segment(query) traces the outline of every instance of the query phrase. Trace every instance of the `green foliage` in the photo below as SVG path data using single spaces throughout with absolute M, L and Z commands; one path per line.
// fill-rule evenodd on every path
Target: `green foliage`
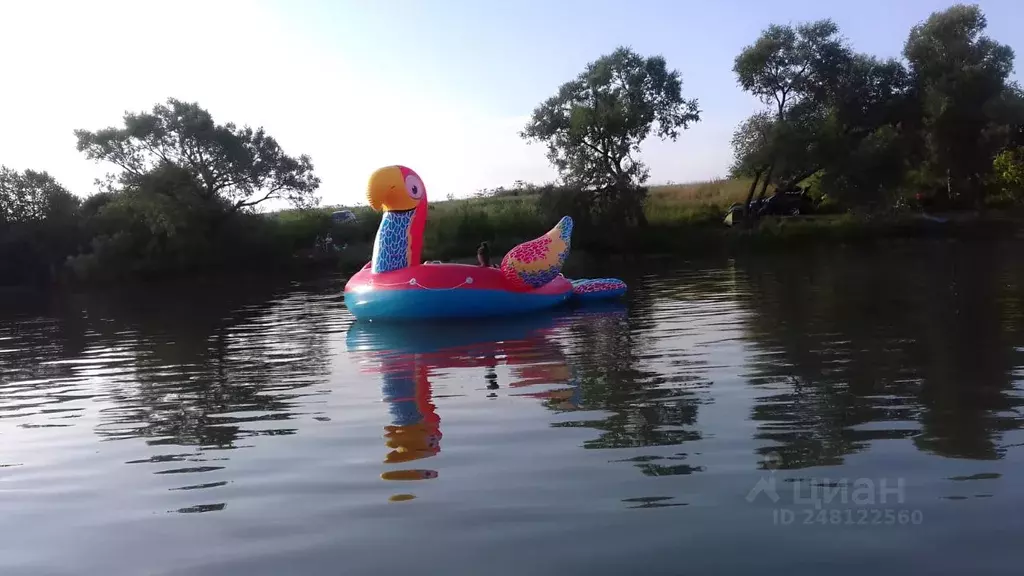
M 664 58 L 657 56 L 645 58 L 627 48 L 622 47 L 590 63 L 577 78 L 562 85 L 557 93 L 534 110 L 531 120 L 521 134 L 527 140 L 544 142 L 548 147 L 548 156 L 567 183 L 586 188 L 597 188 L 626 184 L 642 184 L 648 177 L 647 168 L 632 156 L 640 152 L 640 145 L 655 129 L 658 137 L 676 140 L 680 130 L 700 119 L 697 101 L 684 99 L 681 92 L 681 77 L 678 71 L 668 71 Z
M 567 186 L 592 192 L 596 212 L 609 223 L 617 224 L 623 221 L 643 221 L 642 209 L 647 190 L 641 186 L 649 178 L 649 170 L 635 155 L 639 154 L 641 145 L 653 132 L 663 139 L 675 140 L 681 130 L 700 120 L 697 100 L 683 98 L 679 71 L 669 71 L 663 56 L 643 57 L 628 48 L 622 47 L 590 63 L 578 77 L 562 85 L 556 94 L 535 109 L 521 136 L 529 141 L 547 144 L 548 156 Z
M 89 159 L 110 162 L 123 170 L 118 179 L 123 186 L 135 186 L 148 175 L 167 166 L 173 166 L 188 172 L 192 178 L 190 192 L 206 203 L 221 203 L 231 212 L 255 206 L 272 199 L 284 199 L 296 206 L 314 205 L 318 201 L 314 194 L 321 181 L 313 173 L 312 160 L 307 156 L 292 157 L 285 154 L 275 139 L 267 135 L 263 128 L 238 127 L 232 123 L 221 125 L 215 123 L 210 113 L 195 103 L 187 103 L 171 98 L 164 104 L 158 104 L 148 113 L 125 113 L 122 129 L 112 127 L 96 131 L 76 130 L 77 146 Z
M 477 197 L 472 199 L 440 202 L 432 205 L 428 217 L 424 243 L 424 259 L 474 258 L 476 246 L 482 241 L 489 241 L 494 252 L 506 251 L 522 241 L 531 239 L 549 230 L 555 221 L 545 219 L 538 208 L 538 194 L 534 192 L 516 194 L 514 189 L 504 189 L 509 193 L 496 196 Z
M 997 155 L 993 162 L 994 179 L 998 194 L 1008 200 L 1018 202 L 1024 200 L 1024 148 L 1019 147 L 1004 150 Z
M 907 100 L 909 84 L 906 71 L 898 61 L 884 61 L 854 52 L 841 37 L 837 26 L 830 19 L 793 26 L 770 25 L 753 44 L 745 48 L 735 60 L 734 69 L 740 85 L 763 101 L 770 108 L 754 115 L 738 127 L 733 139 L 734 158 L 733 175 L 766 175 L 764 185 L 772 184 L 786 190 L 818 172 L 825 172 L 822 183 L 835 188 L 836 196 L 851 203 L 878 201 L 880 186 L 899 182 L 901 170 L 887 163 L 886 152 L 904 151 L 900 132 L 895 129 L 912 109 Z
M 0 284 L 36 283 L 49 281 L 56 275 L 66 255 L 76 250 L 80 240 L 78 225 L 79 200 L 47 173 L 28 170 L 18 172 L 0 165 Z
M 121 172 L 108 176 L 104 191 L 87 199 L 82 206 L 80 226 L 88 242 L 69 258 L 69 267 L 79 278 L 113 280 L 228 271 L 256 267 L 266 270 L 288 265 L 296 251 L 315 244 L 316 235 L 330 231 L 330 215 L 306 209 L 318 202 L 314 194 L 319 184 L 308 156 L 291 157 L 284 153 L 278 143 L 262 129 L 216 124 L 210 114 L 196 104 L 171 99 L 146 113 L 126 113 L 123 127 L 95 131 L 77 130 L 78 147 L 88 158 L 113 163 Z M 285 200 L 300 209 L 301 217 L 293 220 L 273 218 L 254 212 L 264 201 Z
M 733 163 L 730 167 L 730 175 L 734 177 L 750 176 L 756 174 L 760 174 L 772 160 L 772 152 L 776 136 L 776 121 L 774 115 L 767 111 L 760 111 L 751 116 L 738 126 L 734 133 L 731 141 L 734 157 Z
M 305 227 L 256 213 L 254 208 L 271 199 L 285 200 L 302 208 L 317 202 L 314 192 L 319 184 L 308 156 L 292 157 L 285 154 L 275 140 L 262 129 L 216 124 L 209 113 L 197 105 L 172 99 L 146 113 L 124 115 L 124 127 L 95 131 L 77 130 L 78 149 L 91 159 L 110 162 L 121 170 L 108 176 L 102 191 L 80 203 L 44 174 L 26 172 L 23 176 L 4 169 L 3 220 L 38 220 L 46 223 L 45 237 L 61 246 L 52 250 L 51 268 L 67 259 L 67 269 L 80 279 L 115 280 L 227 271 L 256 267 L 267 270 L 289 265 L 301 244 L 313 245 L 318 230 L 325 232 L 332 225 L 328 214 Z M 63 230 L 56 230 L 57 222 L 63 222 Z M 70 214 L 61 221 L 57 214 Z
M 549 220 L 553 220 L 563 215 L 567 215 L 574 219 L 574 230 L 584 229 L 593 225 L 594 221 L 592 211 L 591 195 L 585 191 L 577 188 L 551 186 L 547 186 L 540 192 L 539 205 L 540 212 Z
M 762 180 L 762 195 L 768 184 L 786 190 L 815 174 L 831 201 L 850 206 L 892 206 L 910 192 L 964 191 L 976 199 L 989 175 L 996 152 L 1024 135 L 1024 100 L 1020 88 L 1006 81 L 1012 70 L 1013 51 L 983 35 L 986 20 L 978 7 L 958 5 L 934 14 L 911 30 L 903 51 L 910 68 L 895 60 L 882 60 L 852 51 L 831 19 L 792 25 L 771 25 L 737 56 L 733 66 L 740 86 L 769 106 L 740 125 L 733 138 L 734 161 L 730 172 L 735 176 L 751 176 Z
M 742 50 L 735 60 L 733 70 L 741 87 L 772 107 L 776 119 L 784 120 L 791 110 L 806 100 L 825 97 L 830 82 L 838 75 L 838 68 L 849 56 L 849 49 L 839 34 L 838 26 L 831 20 L 827 19 L 795 26 L 774 24 L 765 29 L 756 41 Z
M 1005 136 L 997 137 L 999 120 L 997 112 L 1006 99 L 1015 97 L 1016 88 L 1007 82 L 1013 70 L 1013 49 L 982 34 L 987 26 L 986 18 L 977 6 L 955 5 L 944 11 L 933 14 L 925 21 L 912 29 L 904 47 L 904 55 L 908 61 L 915 88 L 920 97 L 922 138 L 928 158 L 922 167 L 935 181 L 945 176 L 952 195 L 965 194 L 975 201 L 979 201 L 983 183 L 992 168 L 992 160 L 997 151 L 1005 145 Z
M 48 219 L 63 219 L 74 216 L 80 206 L 77 198 L 62 186 L 49 173 L 29 170 L 20 173 L 4 166 L 0 166 L 0 224 L 37 222 Z
M 906 172 L 905 143 L 898 130 L 890 126 L 881 126 L 857 141 L 842 155 L 827 163 L 819 181 L 821 187 L 828 190 L 832 200 L 847 206 L 872 206 L 882 208 L 893 205 L 900 196 Z
M 750 176 L 754 178 L 747 195 L 746 206 L 750 206 L 757 183 L 761 180 L 761 198 L 770 184 L 785 190 L 819 170 L 829 138 L 826 134 L 835 131 L 835 121 L 830 116 L 830 103 L 836 99 L 843 76 L 853 55 L 834 22 L 828 19 L 793 26 L 774 24 L 765 29 L 754 43 L 744 48 L 734 61 L 733 70 L 741 87 L 760 99 L 768 108 L 754 115 L 738 127 L 733 139 L 734 161 L 731 172 L 735 175 Z

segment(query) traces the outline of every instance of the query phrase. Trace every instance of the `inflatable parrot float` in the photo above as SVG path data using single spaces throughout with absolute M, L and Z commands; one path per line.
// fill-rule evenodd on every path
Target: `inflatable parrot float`
M 372 259 L 346 283 L 344 294 L 346 306 L 357 319 L 381 320 L 436 319 L 509 315 L 554 307 L 572 300 L 601 300 L 620 297 L 626 290 L 625 282 L 613 278 L 569 280 L 560 273 L 570 250 L 573 221 L 565 216 L 545 235 L 516 246 L 507 253 L 498 268 L 453 263 L 422 263 L 421 258 L 424 231 L 428 213 L 427 192 L 421 179 L 412 169 L 402 166 L 388 166 L 377 170 L 370 177 L 367 194 L 370 207 L 384 213 L 373 246 Z

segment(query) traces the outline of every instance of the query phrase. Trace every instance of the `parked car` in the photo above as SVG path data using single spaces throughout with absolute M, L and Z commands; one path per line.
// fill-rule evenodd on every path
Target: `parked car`
M 814 213 L 814 201 L 805 191 L 799 188 L 793 191 L 777 192 L 764 200 L 756 207 L 757 215 L 763 215 L 791 216 Z
M 358 222 L 358 219 L 355 214 L 350 210 L 339 210 L 341 211 L 336 211 L 331 214 L 331 218 L 334 223 Z
M 758 216 L 794 216 L 804 214 L 812 214 L 815 210 L 815 202 L 807 193 L 806 189 L 797 189 L 785 192 L 776 192 L 772 196 L 759 200 L 752 200 L 750 208 L 752 213 Z M 730 226 L 745 213 L 745 206 L 741 203 L 734 203 L 727 211 L 724 222 Z

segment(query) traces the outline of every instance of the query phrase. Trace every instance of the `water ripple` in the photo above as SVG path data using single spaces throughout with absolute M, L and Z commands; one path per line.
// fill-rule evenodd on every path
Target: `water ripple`
M 1024 268 L 1015 249 L 930 245 L 867 253 L 845 250 L 673 264 L 658 272 L 627 269 L 630 293 L 624 302 L 486 322 L 398 325 L 354 323 L 340 300 L 340 279 L 280 287 L 174 290 L 137 297 L 92 295 L 10 312 L 0 322 L 0 486 L 20 497 L 2 505 L 11 547 L 23 546 L 25 561 L 70 574 L 82 558 L 93 558 L 90 573 L 148 573 L 155 564 L 221 570 L 210 558 L 228 558 L 261 569 L 264 558 L 292 560 L 293 549 L 330 564 L 344 547 L 344 560 L 435 572 L 475 572 L 447 559 L 464 557 L 467 541 L 493 555 L 488 538 L 517 550 L 555 545 L 588 558 L 605 550 L 599 534 L 616 534 L 616 546 L 634 546 L 641 558 L 661 540 L 670 555 L 694 540 L 687 557 L 698 557 L 714 543 L 758 540 L 761 551 L 812 555 L 824 541 L 808 531 L 771 530 L 769 503 L 745 499 L 761 479 L 780 478 L 777 489 L 839 491 L 852 479 L 901 479 L 914 491 L 912 505 L 934 523 L 897 539 L 926 557 L 936 541 L 958 541 L 955 525 L 1013 533 L 1017 496 L 1024 432 L 1024 293 Z M 424 528 L 460 544 L 419 563 Z M 367 560 L 382 542 L 402 542 L 401 553 Z M 590 535 L 576 547 L 555 531 Z M 114 550 L 140 544 L 136 560 Z

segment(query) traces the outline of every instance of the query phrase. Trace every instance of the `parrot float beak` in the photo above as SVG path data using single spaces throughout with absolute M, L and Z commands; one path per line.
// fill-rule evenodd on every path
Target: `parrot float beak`
M 367 190 L 367 198 L 370 205 L 375 211 L 408 211 L 416 208 L 420 201 L 410 196 L 402 170 L 399 166 L 388 166 L 376 170 L 370 177 Z

